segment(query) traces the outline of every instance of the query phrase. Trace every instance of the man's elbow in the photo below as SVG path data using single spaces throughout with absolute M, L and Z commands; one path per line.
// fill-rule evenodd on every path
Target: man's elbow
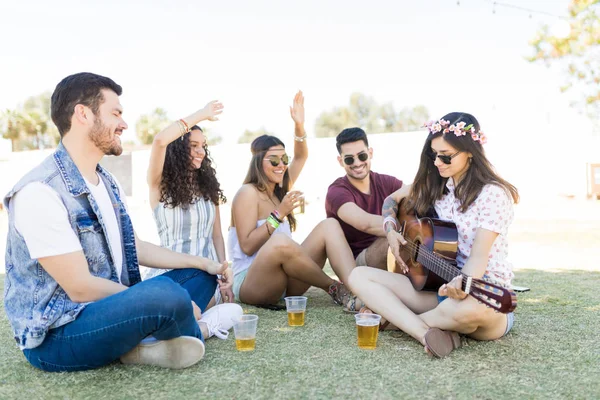
M 92 293 L 89 291 L 78 289 L 74 290 L 71 290 L 66 292 L 69 297 L 73 302 L 78 303 L 86 303 L 94 300 L 92 297 Z
M 76 303 L 85 303 L 96 300 L 95 291 L 92 284 L 91 279 L 83 279 L 78 281 L 74 287 L 67 289 L 63 288 L 71 300 Z

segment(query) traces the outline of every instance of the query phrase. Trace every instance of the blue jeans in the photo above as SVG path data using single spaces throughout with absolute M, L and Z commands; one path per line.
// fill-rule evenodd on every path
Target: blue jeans
M 137 284 L 124 291 L 87 305 L 74 321 L 55 329 L 50 330 L 41 345 L 35 348 L 23 350 L 25 357 L 34 367 L 51 372 L 88 370 L 106 365 L 115 361 L 139 344 L 141 340 L 150 335 L 160 340 L 166 340 L 182 336 L 192 336 L 204 340 L 193 314 L 192 299 L 203 311 L 212 297 L 217 286 L 216 277 L 203 271 L 193 269 L 171 270 L 162 275 Z

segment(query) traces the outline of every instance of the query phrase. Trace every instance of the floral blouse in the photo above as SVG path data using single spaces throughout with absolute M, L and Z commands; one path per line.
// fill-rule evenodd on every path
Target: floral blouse
M 492 282 L 509 287 L 514 274 L 512 265 L 507 258 L 508 252 L 507 231 L 514 218 L 513 204 L 512 199 L 502 187 L 490 183 L 484 187 L 478 197 L 464 213 L 459 212 L 460 202 L 454 195 L 454 184 L 452 178 L 449 178 L 446 185 L 450 191 L 434 204 L 435 209 L 440 219 L 454 222 L 458 231 L 458 246 L 457 263 L 459 268 L 463 267 L 470 255 L 477 229 L 481 228 L 499 233 L 491 248 L 485 273 Z

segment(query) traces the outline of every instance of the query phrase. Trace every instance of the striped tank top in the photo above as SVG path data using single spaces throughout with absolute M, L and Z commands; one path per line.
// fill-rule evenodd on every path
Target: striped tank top
M 160 246 L 176 252 L 200 256 L 214 260 L 218 260 L 212 237 L 216 211 L 214 203 L 202 198 L 184 208 L 178 206 L 173 208 L 165 207 L 164 203 L 159 203 L 153 211 L 154 218 L 160 239 Z M 166 269 L 143 268 L 142 275 L 145 280 L 169 271 Z

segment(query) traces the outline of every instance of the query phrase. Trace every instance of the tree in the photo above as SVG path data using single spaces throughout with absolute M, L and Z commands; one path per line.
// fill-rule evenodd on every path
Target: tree
M 42 149 L 46 147 L 54 147 L 60 140 L 60 136 L 57 129 L 51 120 L 50 111 L 50 92 L 46 92 L 39 95 L 29 97 L 23 104 L 18 106 L 13 110 L 6 110 L 1 117 L 3 131 L 2 136 L 12 141 L 13 151 L 17 151 L 35 149 Z
M 22 115 L 18 111 L 14 110 L 6 109 L 0 117 L 2 133 L 2 137 L 6 139 L 10 139 L 12 144 L 13 151 L 16 151 L 18 147 L 18 140 L 21 134 L 21 127 Z
M 530 62 L 543 62 L 548 66 L 556 63 L 566 67 L 567 73 L 566 84 L 560 89 L 564 92 L 574 87 L 582 91 L 583 98 L 580 104 L 590 115 L 596 118 L 600 109 L 600 0 L 571 0 L 569 7 L 569 15 L 566 20 L 571 30 L 566 36 L 553 34 L 548 25 L 542 26 L 530 43 L 534 54 L 527 58 Z
M 315 125 L 315 133 L 317 137 L 330 137 L 335 136 L 347 127 L 359 126 L 369 133 L 379 133 L 388 132 L 407 131 L 419 129 L 429 117 L 427 109 L 423 106 L 418 106 L 411 108 L 404 108 L 400 112 L 396 112 L 391 102 L 379 105 L 373 98 L 360 93 L 353 93 L 350 97 L 349 105 L 335 108 L 329 111 L 322 112 L 317 119 Z
M 154 138 L 154 136 L 171 123 L 165 110 L 161 108 L 157 108 L 148 114 L 144 114 L 140 116 L 136 123 L 136 133 L 142 144 L 151 144 Z
M 273 135 L 272 133 L 268 131 L 263 127 L 262 127 L 258 129 L 254 131 L 253 131 L 246 129 L 242 135 L 238 138 L 238 143 L 250 143 L 256 138 L 262 135 Z

